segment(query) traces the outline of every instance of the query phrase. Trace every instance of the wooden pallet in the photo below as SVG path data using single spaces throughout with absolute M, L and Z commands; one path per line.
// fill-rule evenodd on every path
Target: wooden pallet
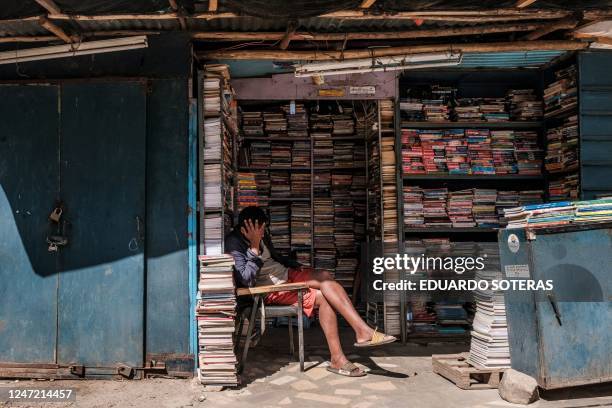
M 503 374 L 506 369 L 502 368 L 495 368 L 475 367 L 468 362 L 469 353 L 440 355 L 432 355 L 432 367 L 434 372 L 451 381 L 460 388 L 468 390 L 475 389 L 497 389 Z

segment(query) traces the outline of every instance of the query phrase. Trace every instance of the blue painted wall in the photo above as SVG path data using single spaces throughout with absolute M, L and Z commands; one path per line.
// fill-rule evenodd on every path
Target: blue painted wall
M 188 179 L 189 79 L 192 61 L 189 36 L 179 33 L 150 36 L 148 49 L 144 49 L 63 59 L 0 66 L 0 81 L 41 82 L 48 80 L 86 80 L 92 78 L 145 78 L 148 83 L 146 102 L 146 143 L 143 147 L 146 164 L 145 173 L 145 220 L 146 224 L 145 265 L 143 310 L 144 314 L 144 360 L 148 354 L 185 354 L 190 352 L 190 318 L 188 258 Z M 24 304 L 20 307 L 30 307 L 34 312 L 37 293 L 33 286 L 31 292 L 25 287 L 21 296 L 32 299 L 33 305 Z M 44 362 L 53 361 L 52 351 L 33 360 Z M 19 240 L 41 240 L 36 238 L 15 236 L 15 244 Z M 18 172 L 27 173 L 27 169 L 6 169 L 7 172 Z M 55 343 L 55 335 L 50 334 L 46 342 Z M 31 140 L 24 143 L 24 149 L 37 142 Z M 23 362 L 34 362 L 24 356 Z M 20 360 L 18 352 L 14 361 Z M 43 344 L 42 338 L 35 341 Z M 32 175 L 41 179 L 43 175 Z

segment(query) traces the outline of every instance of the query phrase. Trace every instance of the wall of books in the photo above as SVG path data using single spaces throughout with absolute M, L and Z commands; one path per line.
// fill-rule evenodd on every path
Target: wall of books
M 235 174 L 234 161 L 234 136 L 237 132 L 237 110 L 231 85 L 229 71 L 227 65 L 207 65 L 198 75 L 199 99 L 199 173 L 200 191 L 199 195 L 200 241 L 199 272 L 196 314 L 198 337 L 198 378 L 202 384 L 220 386 L 233 386 L 238 384 L 236 369 L 237 362 L 234 352 L 235 311 L 236 306 L 235 289 L 233 278 L 233 257 L 223 254 L 223 244 L 224 236 L 231 226 L 234 207 L 233 187 Z

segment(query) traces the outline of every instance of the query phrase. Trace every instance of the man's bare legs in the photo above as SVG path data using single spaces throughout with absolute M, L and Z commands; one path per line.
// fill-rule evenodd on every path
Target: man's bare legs
M 368 326 L 355 309 L 344 288 L 330 277 L 328 272 L 324 271 L 313 271 L 311 275 L 312 279 L 307 282 L 310 287 L 319 290 L 328 305 L 336 312 L 340 313 L 349 324 L 355 332 L 357 342 L 361 342 L 371 340 L 373 333 L 373 329 Z M 335 331 L 337 336 L 337 322 L 335 313 L 333 313 L 334 324 L 336 328 Z
M 322 328 L 331 354 L 330 361 L 332 368 L 341 368 L 348 360 L 343 352 L 339 338 L 338 327 L 336 312 L 327 301 L 321 291 L 317 290 L 317 293 L 315 303 L 319 309 L 319 322 Z

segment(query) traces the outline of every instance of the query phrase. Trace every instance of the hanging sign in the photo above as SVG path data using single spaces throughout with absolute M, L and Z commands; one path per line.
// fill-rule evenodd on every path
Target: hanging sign
M 376 87 L 374 86 L 350 86 L 349 89 L 349 93 L 353 95 L 374 95 L 376 92 Z

